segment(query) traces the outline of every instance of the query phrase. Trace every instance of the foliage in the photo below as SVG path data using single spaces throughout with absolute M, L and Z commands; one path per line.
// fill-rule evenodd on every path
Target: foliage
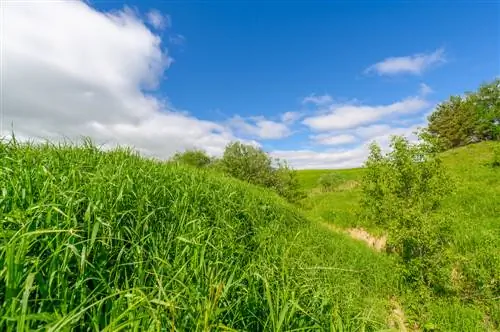
M 299 183 L 295 171 L 289 167 L 287 163 L 279 160 L 274 160 L 265 152 L 259 148 L 251 145 L 247 145 L 239 142 L 232 142 L 226 146 L 224 153 L 220 161 L 221 170 L 225 173 L 235 178 L 260 186 L 272 189 L 282 196 L 293 202 L 301 198 L 302 194 L 299 188 Z
M 323 191 L 327 192 L 332 191 L 337 187 L 344 181 L 342 177 L 339 174 L 335 173 L 326 173 L 328 174 L 324 174 L 318 179 L 318 183 Z
M 206 167 L 210 166 L 213 161 L 211 157 L 204 151 L 199 149 L 193 149 L 191 150 L 187 150 L 183 152 L 177 152 L 171 159 L 172 162 L 177 163 L 184 164 L 200 168 Z
M 277 166 L 273 170 L 273 178 L 274 176 L 273 184 L 270 188 L 276 191 L 277 193 L 291 202 L 296 202 L 305 197 L 305 192 L 300 188 L 300 184 L 298 179 L 297 172 L 294 170 L 285 162 L 278 159 L 274 161 Z
M 442 280 L 437 269 L 442 259 L 450 236 L 448 224 L 445 218 L 437 217 L 435 212 L 451 188 L 451 183 L 437 155 L 433 152 L 434 148 L 423 141 L 415 144 L 410 143 L 406 138 L 396 136 L 391 139 L 391 151 L 384 155 L 379 146 L 375 144 L 371 145 L 368 159 L 365 165 L 367 170 L 362 187 L 363 193 L 362 200 L 363 216 L 369 221 L 389 229 L 389 236 L 388 243 L 390 250 L 398 254 L 404 264 L 405 280 L 413 282 L 420 282 L 427 286 L 437 288 L 442 287 L 446 280 Z
M 395 290 L 396 279 L 392 274 L 393 260 L 379 255 L 339 234 L 333 235 L 328 231 L 305 220 L 299 212 L 267 190 L 209 172 L 202 172 L 193 168 L 143 159 L 127 150 L 102 151 L 89 144 L 81 147 L 21 144 L 14 142 L 0 142 L 0 331 L 50 330 L 115 331 L 122 330 L 181 331 L 240 330 L 244 331 L 325 330 L 377 331 L 385 327 L 387 299 Z
M 481 85 L 478 91 L 466 94 L 465 96 L 452 96 L 449 100 L 438 105 L 436 109 L 428 118 L 429 123 L 428 128 L 430 133 L 440 138 L 447 148 L 453 148 L 481 141 L 496 140 L 500 140 L 500 79 L 497 79 L 490 83 Z

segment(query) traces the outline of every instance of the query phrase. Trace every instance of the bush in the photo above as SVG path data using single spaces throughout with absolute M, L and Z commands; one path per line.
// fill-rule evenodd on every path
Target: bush
M 339 174 L 333 173 L 328 173 L 320 176 L 319 180 L 318 178 L 318 183 L 323 191 L 328 192 L 332 191 L 341 184 L 343 183 L 343 179 Z
M 187 150 L 183 152 L 177 152 L 171 159 L 172 162 L 177 163 L 184 164 L 196 167 L 201 168 L 209 166 L 213 161 L 212 159 L 205 151 L 197 149 L 193 149 L 191 150 Z
M 233 142 L 226 146 L 224 153 L 220 161 L 220 169 L 225 173 L 236 178 L 253 184 L 272 189 L 282 196 L 293 202 L 298 200 L 303 196 L 299 188 L 299 184 L 295 171 L 289 167 L 287 163 L 277 159 L 273 160 L 267 153 L 260 149 L 251 145 L 246 145 L 239 142 Z
M 447 220 L 440 217 L 435 213 L 444 197 L 449 193 L 452 187 L 449 179 L 432 145 L 423 141 L 413 144 L 403 137 L 393 137 L 391 141 L 391 152 L 383 154 L 379 146 L 375 144 L 371 144 L 369 157 L 365 165 L 367 170 L 362 185 L 363 195 L 362 200 L 363 216 L 368 222 L 382 226 L 389 230 L 388 245 L 388 250 L 394 252 L 401 258 L 405 279 L 410 282 L 420 282 L 435 289 L 445 289 L 448 281 L 444 280 L 440 272 L 442 257 L 450 235 Z
M 305 193 L 300 188 L 300 184 L 297 176 L 297 172 L 290 167 L 285 161 L 275 160 L 275 162 L 278 166 L 273 170 L 274 178 L 274 183 L 272 187 L 277 193 L 285 198 L 291 202 L 296 202 L 305 197 Z

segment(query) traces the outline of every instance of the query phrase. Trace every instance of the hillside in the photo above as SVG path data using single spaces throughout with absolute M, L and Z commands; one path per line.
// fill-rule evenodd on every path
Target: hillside
M 397 280 L 393 273 L 394 263 L 390 257 L 376 254 L 365 246 L 341 234 L 336 234 L 304 218 L 301 212 L 270 192 L 218 174 L 144 159 L 125 150 L 103 152 L 89 144 L 83 147 L 38 145 L 0 142 L 1 229 L 0 234 L 0 330 L 23 331 L 32 329 L 106 331 L 129 330 L 171 330 L 188 331 L 227 330 L 274 331 L 295 329 L 318 330 L 376 331 L 391 324 L 391 299 L 397 292 Z
M 442 154 L 443 162 L 454 183 L 453 193 L 445 199 L 439 213 L 451 220 L 452 241 L 449 246 L 448 259 L 453 266 L 453 297 L 427 299 L 423 302 L 416 300 L 419 294 L 407 294 L 406 307 L 408 316 L 413 315 L 414 319 L 421 324 L 427 322 L 441 330 L 461 330 L 465 331 L 494 330 L 500 322 L 500 242 L 500 169 L 491 167 L 494 146 L 500 146 L 499 142 L 484 142 L 447 151 Z M 360 183 L 363 175 L 364 169 L 335 171 L 299 171 L 300 180 L 303 186 L 309 189 L 309 195 L 301 203 L 309 218 L 318 222 L 344 228 L 362 227 L 369 230 L 372 234 L 380 236 L 387 231 L 374 225 L 364 223 L 356 214 L 361 193 Z M 342 185 L 332 192 L 321 192 L 317 184 L 319 177 L 326 172 L 340 173 L 350 185 Z
M 362 222 L 356 215 L 363 169 L 331 171 L 299 171 L 302 186 L 309 195 L 296 208 L 272 192 L 214 172 L 144 159 L 126 150 L 103 152 L 89 144 L 82 147 L 21 144 L 2 142 L 0 148 L 2 194 L 1 199 L 0 274 L 1 330 L 13 331 L 49 328 L 53 331 L 83 329 L 92 331 L 130 329 L 281 331 L 286 330 L 378 331 L 382 330 L 495 331 L 499 324 L 500 220 L 500 177 L 497 170 L 489 166 L 494 143 L 483 143 L 445 152 L 443 159 L 456 184 L 455 193 L 445 201 L 440 213 L 453 216 L 453 238 L 447 258 L 453 266 L 453 292 L 440 296 L 406 286 L 401 280 L 395 257 L 371 248 L 342 230 L 362 227 L 375 236 L 382 236 L 386 230 Z M 324 172 L 337 172 L 345 180 L 334 192 L 323 192 L 314 185 Z

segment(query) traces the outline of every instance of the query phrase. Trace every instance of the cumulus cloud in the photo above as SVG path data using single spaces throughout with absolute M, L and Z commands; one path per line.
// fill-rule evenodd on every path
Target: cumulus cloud
M 285 150 L 275 151 L 270 154 L 276 157 L 285 159 L 289 161 L 290 165 L 297 169 L 337 169 L 361 167 L 368 157 L 369 151 L 369 143 L 376 142 L 381 147 L 383 151 L 387 152 L 390 147 L 390 138 L 394 135 L 401 135 L 406 137 L 412 142 L 418 141 L 414 131 L 425 124 L 410 125 L 409 127 L 392 127 L 388 124 L 373 125 L 352 129 L 347 133 L 329 137 L 336 137 L 339 141 L 343 140 L 347 141 L 358 142 L 353 148 L 335 149 L 328 149 L 324 151 L 306 150 Z M 323 137 L 327 139 L 328 135 Z
M 367 154 L 367 150 L 363 147 L 359 147 L 354 149 L 344 150 L 329 150 L 320 152 L 311 150 L 283 150 L 271 152 L 272 156 L 282 159 L 286 159 L 295 169 L 321 169 L 348 168 L 359 167 L 365 161 Z
M 338 130 L 343 129 L 348 129 L 375 122 L 386 116 L 397 114 L 408 114 L 420 111 L 429 106 L 428 102 L 420 97 L 410 97 L 400 101 L 386 105 L 377 105 L 373 106 L 367 105 L 331 105 L 327 113 L 313 116 L 305 118 L 303 123 L 313 130 L 322 131 Z
M 287 125 L 284 123 L 269 120 L 262 117 L 254 117 L 246 119 L 240 116 L 235 116 L 228 121 L 228 125 L 239 134 L 244 136 L 248 136 L 252 138 L 263 139 L 278 139 L 283 138 L 289 136 L 291 132 Z
M 156 29 L 161 30 L 171 27 L 171 17 L 167 14 L 163 14 L 159 11 L 155 9 L 151 9 L 146 15 L 148 23 L 151 25 Z
M 368 139 L 386 134 L 391 130 L 391 126 L 387 124 L 374 124 L 376 125 L 365 126 L 359 127 L 354 130 L 355 134 L 359 137 L 363 139 Z
M 333 99 L 330 95 L 326 94 L 322 95 L 311 94 L 303 99 L 302 102 L 304 104 L 313 104 L 319 106 L 327 105 L 332 103 Z
M 419 75 L 427 69 L 435 65 L 446 62 L 445 52 L 443 48 L 440 48 L 430 53 L 420 53 L 408 56 L 394 57 L 390 57 L 372 65 L 365 70 L 365 73 L 375 73 L 379 75 L 386 75 L 409 74 Z
M 314 135 L 310 137 L 315 143 L 323 145 L 343 145 L 355 142 L 358 141 L 356 137 L 350 134 L 342 134 L 338 135 L 326 134 L 320 134 L 318 135 Z
M 172 61 L 162 44 L 159 36 L 153 33 L 135 13 L 127 9 L 104 13 L 98 11 L 79 1 L 32 3 L 28 6 L 13 2 L 4 3 L 3 40 L 3 61 L 1 70 L 3 75 L 3 125 L 0 135 L 9 136 L 12 123 L 15 134 L 19 137 L 57 140 L 63 138 L 77 140 L 83 136 L 90 136 L 98 143 L 107 145 L 124 144 L 131 145 L 145 154 L 160 157 L 167 157 L 178 150 L 194 147 L 202 147 L 212 154 L 219 154 L 229 141 L 236 139 L 228 128 L 216 123 L 198 119 L 185 113 L 178 112 L 167 102 L 144 92 L 156 88 Z

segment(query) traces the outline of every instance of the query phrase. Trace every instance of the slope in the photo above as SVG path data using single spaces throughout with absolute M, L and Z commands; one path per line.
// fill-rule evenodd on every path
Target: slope
M 409 293 L 403 288 L 400 292 L 407 293 L 406 310 L 420 326 L 436 326 L 441 330 L 458 330 L 469 331 L 492 330 L 500 324 L 500 168 L 491 166 L 494 148 L 500 148 L 500 142 L 484 142 L 447 151 L 441 155 L 444 163 L 455 184 L 453 194 L 446 198 L 440 210 L 441 214 L 451 220 L 452 241 L 447 252 L 447 259 L 452 266 L 450 296 L 442 298 L 426 298 L 422 300 L 422 294 Z M 362 227 L 378 237 L 387 231 L 365 223 L 357 217 L 358 203 L 362 193 L 360 187 L 355 185 L 340 186 L 331 192 L 321 192 L 314 184 L 324 172 L 336 172 L 352 183 L 361 183 L 364 169 L 313 171 L 299 171 L 299 177 L 303 186 L 309 190 L 309 195 L 300 203 L 306 214 L 311 220 L 344 228 Z
M 154 330 L 191 331 L 228 330 L 274 331 L 300 329 L 312 330 L 373 331 L 387 327 L 390 311 L 390 299 L 396 292 L 397 281 L 392 272 L 395 262 L 389 257 L 378 254 L 341 234 L 334 234 L 303 217 L 302 213 L 271 192 L 216 174 L 144 159 L 126 150 L 104 152 L 88 143 L 82 147 L 21 144 L 14 141 L 1 141 L 0 146 L 0 305 L 0 330 L 21 331 L 36 329 L 55 331 L 84 330 L 89 331 Z

